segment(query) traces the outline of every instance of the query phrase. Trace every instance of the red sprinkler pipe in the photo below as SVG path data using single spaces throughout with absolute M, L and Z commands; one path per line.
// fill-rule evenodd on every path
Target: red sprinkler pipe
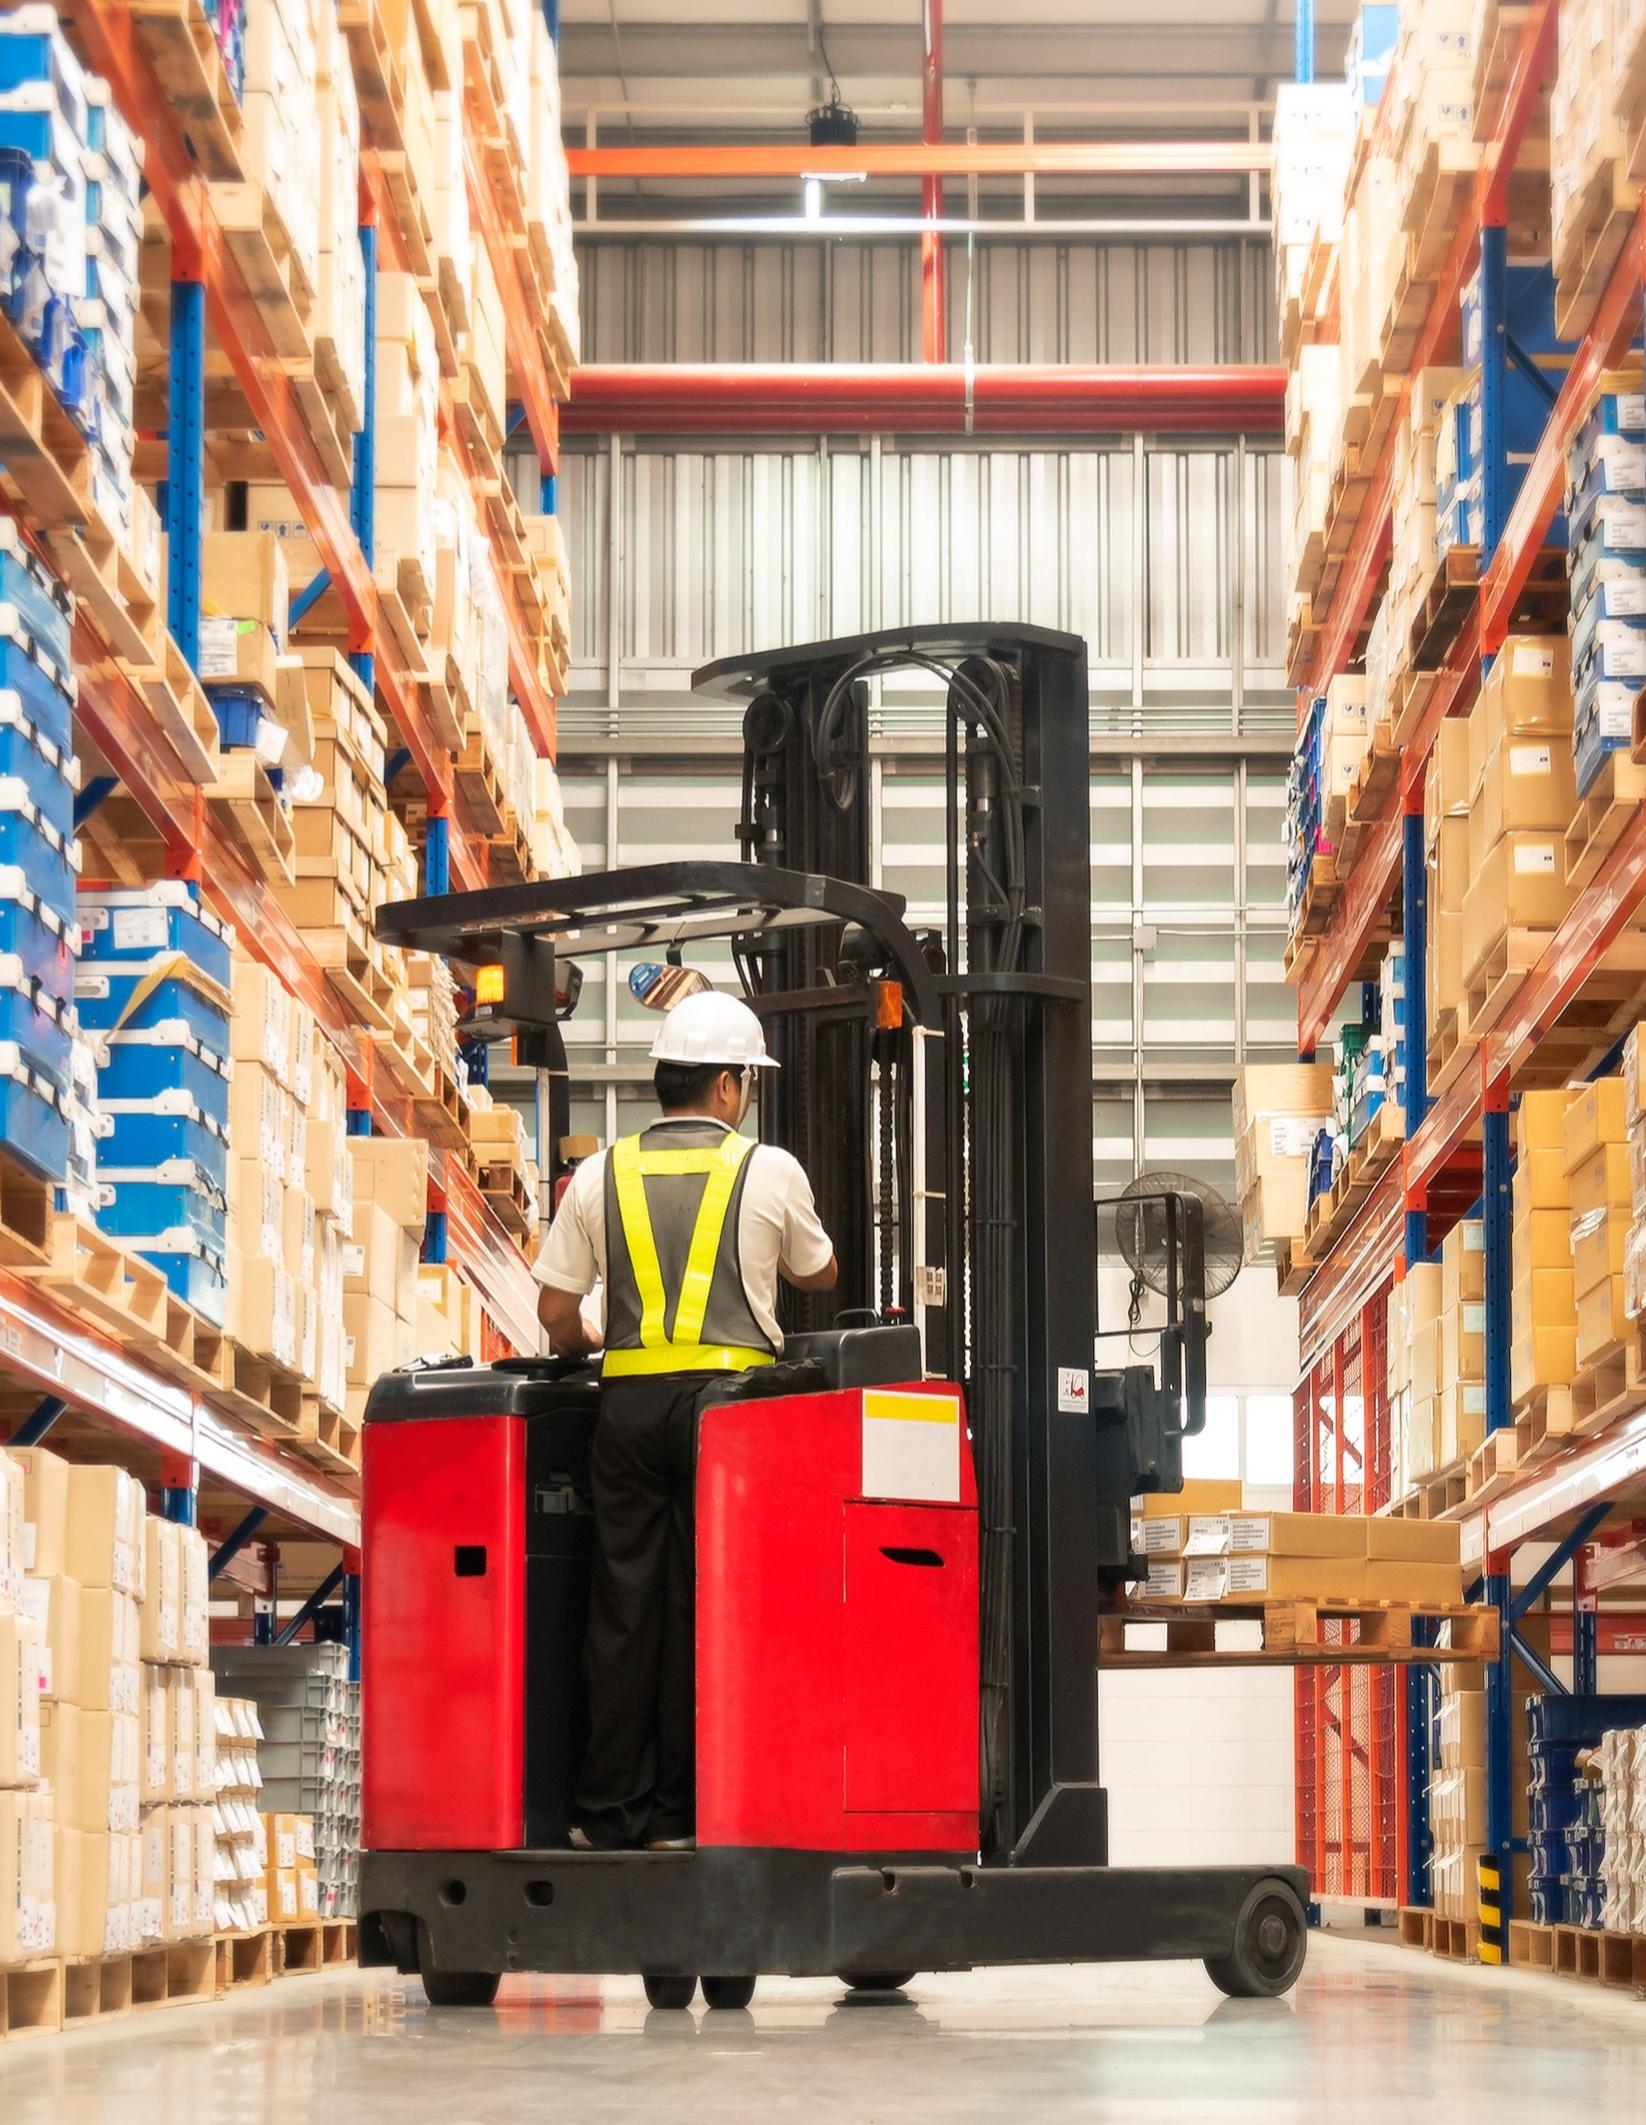
M 946 357 L 946 280 L 943 241 L 934 229 L 921 235 L 923 360 L 929 364 L 942 364 Z M 923 61 L 922 88 L 922 144 L 940 145 L 943 131 L 942 0 L 922 0 Z M 922 215 L 930 221 L 941 220 L 943 210 L 943 178 L 933 172 L 922 177 Z
M 579 368 L 561 420 L 564 431 L 601 434 L 648 432 L 740 434 L 896 433 L 995 434 L 1278 432 L 1282 425 L 1285 370 L 1278 366 L 982 366 L 910 365 L 606 365 Z

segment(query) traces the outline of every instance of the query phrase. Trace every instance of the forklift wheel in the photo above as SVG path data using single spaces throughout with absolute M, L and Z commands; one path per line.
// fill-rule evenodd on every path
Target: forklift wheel
M 702 1977 L 702 1989 L 707 2006 L 711 2009 L 739 2010 L 747 2008 L 753 1998 L 757 1979 L 752 1975 L 731 1975 L 709 1976 Z
M 916 1972 L 861 1974 L 842 1974 L 842 1981 L 854 1992 L 891 1992 L 900 1991 L 913 1981 Z
M 663 2009 L 687 2009 L 692 2004 L 698 1980 L 693 1976 L 660 1975 L 646 1974 L 643 1979 L 646 1996 L 651 2007 Z
M 493 2005 L 500 1981 L 499 1973 L 442 1971 L 424 1967 L 420 1973 L 428 2002 L 435 2007 L 468 2008 L 485 2008 Z
M 1206 1958 L 1207 1973 L 1223 1993 L 1235 1998 L 1278 1997 L 1290 1989 L 1301 1973 L 1307 1946 L 1306 1916 L 1292 1889 L 1278 1879 L 1259 1883 L 1249 1894 L 1236 1921 L 1233 1949 L 1227 1957 Z

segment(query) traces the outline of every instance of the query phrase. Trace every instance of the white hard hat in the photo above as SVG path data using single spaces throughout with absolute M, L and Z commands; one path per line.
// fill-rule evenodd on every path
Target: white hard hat
M 780 1066 L 767 1053 L 762 1026 L 756 1015 L 740 999 L 715 991 L 701 991 L 684 998 L 667 1013 L 650 1052 L 653 1061 L 692 1065 L 717 1064 L 732 1068 L 776 1068 Z

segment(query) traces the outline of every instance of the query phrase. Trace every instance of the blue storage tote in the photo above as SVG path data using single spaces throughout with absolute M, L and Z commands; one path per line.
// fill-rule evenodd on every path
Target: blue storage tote
M 59 1089 L 32 1066 L 16 1044 L 0 1043 L 0 1144 L 42 1178 L 60 1184 L 67 1178 L 69 1132 Z
M 227 1188 L 228 1139 L 226 1125 L 213 1120 L 186 1091 L 167 1092 L 148 1100 L 118 1100 L 106 1096 L 99 1090 L 100 1113 L 113 1119 L 100 1160 L 101 1168 L 134 1172 L 156 1168 L 173 1161 L 187 1161 L 217 1189 Z
M 66 923 L 58 913 L 30 897 L 14 896 L 7 892 L 5 875 L 0 873 L 0 961 L 14 958 L 25 981 L 38 986 L 65 1008 L 73 1003 L 75 963 L 71 941 L 72 923 Z
M 145 1102 L 173 1092 L 187 1095 L 210 1120 L 226 1132 L 229 1119 L 229 1063 L 227 1057 L 210 1049 L 177 1020 L 153 1028 L 122 1031 L 108 1036 L 98 1080 L 99 1102 L 107 1110 L 113 1102 Z
M 19 958 L 0 960 L 0 1048 L 14 1044 L 31 1070 L 48 1079 L 56 1090 L 66 1089 L 69 1079 L 74 1019 L 73 1008 L 24 976 Z
M 0 810 L 34 809 L 65 842 L 74 835 L 74 804 L 80 778 L 74 757 L 27 723 L 15 698 L 0 697 Z
M 228 1052 L 227 1012 L 213 984 L 202 985 L 195 972 L 173 954 L 156 963 L 174 970 L 163 974 L 142 966 L 126 972 L 123 961 L 88 962 L 82 953 L 75 979 L 75 995 L 81 1026 L 92 1032 L 111 1032 L 127 1029 L 145 1030 L 175 1022 L 203 1046 L 216 1053 Z
M 0 633 L 17 652 L 46 664 L 60 691 L 72 693 L 72 602 L 63 588 L 24 543 L 15 519 L 0 517 Z M 68 744 L 67 726 L 58 742 Z M 12 683 L 0 676 L 0 686 Z
M 145 888 L 96 889 L 81 894 L 82 958 L 88 963 L 110 961 L 149 961 L 162 954 L 179 954 L 227 992 L 231 981 L 232 946 L 229 930 L 202 906 L 186 884 L 169 881 Z
M 165 1235 L 173 1247 L 183 1246 L 181 1235 L 189 1235 L 220 1255 L 226 1252 L 226 1195 L 184 1160 L 143 1172 L 121 1169 L 104 1153 L 99 1156 L 98 1177 L 104 1198 L 98 1213 L 99 1227 L 115 1236 L 144 1238 Z
M 135 1242 L 143 1257 L 163 1274 L 171 1292 L 213 1326 L 221 1329 L 225 1324 L 227 1290 L 226 1257 L 197 1243 L 180 1247 L 169 1244 L 173 1234 Z

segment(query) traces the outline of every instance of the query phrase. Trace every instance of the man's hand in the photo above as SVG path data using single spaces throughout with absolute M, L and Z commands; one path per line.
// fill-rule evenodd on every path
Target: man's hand
M 581 1313 L 581 1296 L 548 1284 L 541 1284 L 538 1307 L 539 1322 L 548 1333 L 553 1354 L 573 1358 L 584 1358 L 594 1355 L 602 1345 L 590 1333 Z
M 809 1275 L 799 1275 L 785 1262 L 779 1262 L 781 1275 L 795 1288 L 805 1291 L 831 1291 L 837 1286 L 839 1272 L 837 1258 L 831 1253 L 829 1260 L 823 1268 Z

